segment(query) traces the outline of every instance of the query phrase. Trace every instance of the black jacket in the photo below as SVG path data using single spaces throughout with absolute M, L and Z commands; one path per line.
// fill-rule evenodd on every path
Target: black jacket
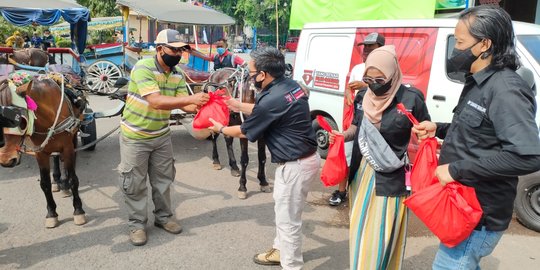
M 406 108 L 412 112 L 419 122 L 430 119 L 425 103 L 423 94 L 418 89 L 401 85 L 392 103 L 383 113 L 381 123 L 380 132 L 394 152 L 398 158 L 402 159 L 406 152 L 410 140 L 412 124 L 407 117 L 397 111 L 396 106 L 399 103 L 403 103 Z M 385 173 L 375 172 L 376 184 L 376 196 L 402 196 L 408 194 L 405 185 L 405 170 L 403 167 L 393 172 Z M 353 140 L 354 142 L 349 177 L 349 183 L 355 179 L 362 157 L 357 139 L 359 130 L 358 128 Z M 363 118 L 362 100 L 368 88 L 359 91 L 355 98 L 354 104 L 355 108 L 355 115 L 352 124 L 359 127 Z

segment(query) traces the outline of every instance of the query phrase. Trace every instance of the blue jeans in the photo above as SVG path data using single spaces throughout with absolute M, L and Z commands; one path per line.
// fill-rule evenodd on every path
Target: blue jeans
M 453 248 L 449 248 L 440 243 L 439 249 L 435 257 L 432 267 L 433 270 L 480 270 L 479 263 L 481 258 L 491 254 L 503 234 L 503 231 L 489 231 L 482 227 L 482 231 L 474 230 L 470 236 L 457 246 Z

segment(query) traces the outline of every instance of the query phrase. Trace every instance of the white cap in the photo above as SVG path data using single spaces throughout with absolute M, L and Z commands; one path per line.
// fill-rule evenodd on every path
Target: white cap
M 180 41 L 180 35 L 178 31 L 171 29 L 165 29 L 161 31 L 160 31 L 157 36 L 155 42 L 155 44 L 165 44 L 169 46 L 177 48 L 186 47 L 186 45 L 189 50 L 192 47 L 188 46 L 190 45 Z

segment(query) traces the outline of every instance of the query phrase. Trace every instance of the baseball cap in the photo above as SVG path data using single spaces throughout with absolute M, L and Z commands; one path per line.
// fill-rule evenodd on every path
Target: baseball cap
M 157 36 L 155 42 L 157 44 L 165 44 L 169 46 L 177 48 L 186 47 L 191 50 L 191 48 L 189 45 L 185 43 L 180 41 L 180 34 L 178 31 L 171 29 L 165 29 L 161 31 L 160 31 Z
M 369 45 L 378 43 L 379 45 L 384 46 L 385 44 L 385 40 L 384 36 L 383 36 L 378 33 L 375 32 L 368 34 L 365 38 L 363 42 L 358 43 L 357 46 L 362 45 Z

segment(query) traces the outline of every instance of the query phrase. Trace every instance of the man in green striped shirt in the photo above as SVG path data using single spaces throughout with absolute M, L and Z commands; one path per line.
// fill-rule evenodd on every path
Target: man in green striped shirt
M 160 32 L 156 38 L 157 52 L 156 57 L 139 60 L 132 70 L 126 103 L 121 122 L 121 132 L 120 141 L 121 161 L 118 168 L 120 173 L 120 185 L 127 206 L 129 219 L 128 224 L 130 231 L 129 235 L 132 244 L 137 246 L 146 244 L 147 240 L 145 228 L 147 220 L 147 198 L 148 194 L 146 180 L 148 179 L 151 187 L 152 197 L 155 208 L 153 212 L 155 217 L 154 225 L 170 233 L 177 234 L 181 232 L 181 226 L 172 219 L 173 214 L 170 208 L 170 186 L 175 177 L 175 173 L 172 144 L 170 134 L 169 121 L 171 110 L 178 108 L 187 111 L 194 111 L 208 101 L 209 96 L 203 93 L 188 95 L 185 79 L 180 69 L 176 66 L 180 60 L 183 52 L 190 50 L 190 46 L 179 41 L 180 33 L 171 29 L 167 29 Z

